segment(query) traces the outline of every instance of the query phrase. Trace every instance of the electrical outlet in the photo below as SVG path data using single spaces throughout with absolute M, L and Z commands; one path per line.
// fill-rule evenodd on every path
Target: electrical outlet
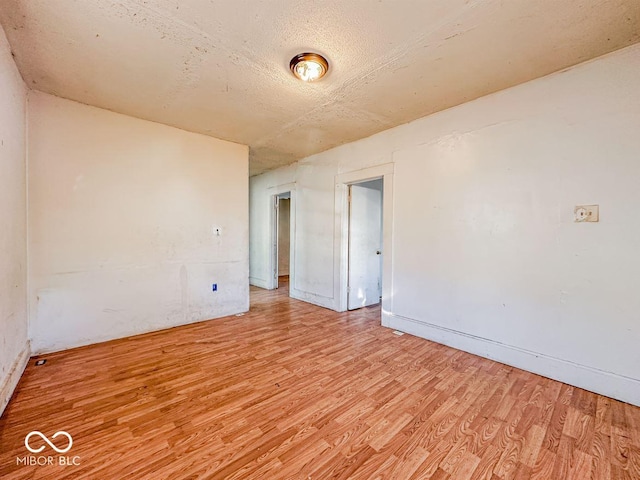
M 216 283 L 212 284 L 212 291 L 215 292 L 217 291 L 217 287 L 218 288 Z
M 578 223 L 589 222 L 599 222 L 599 205 L 579 205 L 574 208 L 574 221 Z

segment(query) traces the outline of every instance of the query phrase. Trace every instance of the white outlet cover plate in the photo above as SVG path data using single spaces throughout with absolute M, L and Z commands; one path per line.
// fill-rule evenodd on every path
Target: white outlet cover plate
M 574 209 L 574 221 L 579 223 L 588 222 L 599 222 L 599 205 L 577 205 Z

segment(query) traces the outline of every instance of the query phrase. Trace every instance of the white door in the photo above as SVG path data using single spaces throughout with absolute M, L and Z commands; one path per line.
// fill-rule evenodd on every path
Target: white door
M 348 309 L 351 310 L 379 303 L 381 295 L 382 233 L 382 180 L 349 186 L 349 230 L 348 293 Z

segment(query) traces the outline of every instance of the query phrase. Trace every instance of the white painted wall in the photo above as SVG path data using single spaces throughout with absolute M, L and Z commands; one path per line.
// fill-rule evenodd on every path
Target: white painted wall
M 307 158 L 296 165 L 251 178 L 251 277 L 265 276 L 268 220 L 265 205 L 270 189 L 281 183 L 297 182 L 295 278 L 306 300 L 338 310 L 339 252 L 334 233 L 343 212 L 334 192 L 336 175 L 390 162 L 394 163 L 392 252 L 391 293 L 386 302 L 384 324 L 639 405 L 640 401 L 640 299 L 636 289 L 640 279 L 640 225 L 636 211 L 640 201 L 640 44 L 575 67 Z M 573 209 L 576 204 L 600 204 L 600 223 L 574 224 Z
M 31 338 L 34 352 L 53 351 L 227 315 L 248 310 L 248 147 L 121 115 L 32 91 L 29 101 L 30 276 Z M 213 227 L 221 227 L 222 236 L 213 236 Z M 218 292 L 212 292 L 212 283 L 218 283 Z
M 4 409 L 23 371 L 29 356 L 27 304 L 27 273 L 26 224 L 27 220 L 26 165 L 26 106 L 27 90 L 12 58 L 11 51 L 4 32 L 0 26 L 0 415 Z

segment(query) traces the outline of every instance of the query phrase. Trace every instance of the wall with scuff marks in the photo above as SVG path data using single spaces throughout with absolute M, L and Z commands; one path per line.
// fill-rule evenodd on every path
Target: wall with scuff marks
M 29 99 L 29 190 L 31 338 L 34 352 L 54 351 L 241 312 L 248 310 L 248 147 L 87 106 L 41 93 L 31 91 Z M 220 237 L 213 234 L 214 227 L 222 228 Z M 218 292 L 212 292 L 212 283 L 218 283 Z
M 306 300 L 335 309 L 339 308 L 336 290 L 340 252 L 334 234 L 342 205 L 336 201 L 336 175 L 375 165 L 394 164 L 392 250 L 383 253 L 392 257 L 391 290 L 382 324 L 640 405 L 640 296 L 637 291 L 640 276 L 640 225 L 636 211 L 640 202 L 640 44 L 575 67 L 477 100 L 303 160 L 295 166 L 251 178 L 252 278 L 266 278 L 269 193 L 275 185 L 297 182 L 295 288 L 305 292 Z M 573 208 L 580 204 L 600 204 L 600 223 L 574 223 Z
M 29 356 L 27 305 L 27 266 L 26 231 L 27 213 L 26 190 L 26 106 L 27 90 L 12 58 L 11 51 L 4 32 L 0 26 L 0 415 L 4 409 L 23 371 Z

